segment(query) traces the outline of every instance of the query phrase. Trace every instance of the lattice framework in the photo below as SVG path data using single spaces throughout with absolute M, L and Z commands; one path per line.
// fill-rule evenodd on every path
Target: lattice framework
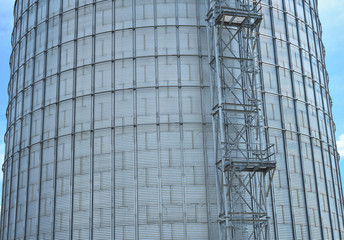
M 215 152 L 218 208 L 218 223 L 220 239 L 269 239 L 269 220 L 266 201 L 275 169 L 274 150 L 273 146 L 268 143 L 264 133 L 262 110 L 262 104 L 259 96 L 260 90 L 259 66 L 257 62 L 257 45 L 259 29 L 262 18 L 260 11 L 260 2 L 248 0 L 212 0 L 208 2 L 209 10 L 207 15 L 208 27 L 208 36 L 210 75 L 212 98 L 213 135 Z

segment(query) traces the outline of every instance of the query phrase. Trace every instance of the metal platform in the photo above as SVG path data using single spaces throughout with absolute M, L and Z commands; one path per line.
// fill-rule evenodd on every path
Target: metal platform
M 215 24 L 220 25 L 232 26 L 241 28 L 242 27 L 248 28 L 252 28 L 259 24 L 260 24 L 263 15 L 255 11 L 247 11 L 243 9 L 239 9 L 226 7 L 221 7 L 218 12 L 209 11 L 207 15 L 208 19 L 213 18 L 215 19 Z
M 265 173 L 276 168 L 276 162 L 269 161 L 265 162 L 253 161 L 248 161 L 250 162 L 245 161 L 239 162 L 241 161 L 226 161 L 225 168 L 224 170 L 227 171 L 231 171 L 231 169 L 235 169 L 239 171 L 246 172 L 260 172 Z

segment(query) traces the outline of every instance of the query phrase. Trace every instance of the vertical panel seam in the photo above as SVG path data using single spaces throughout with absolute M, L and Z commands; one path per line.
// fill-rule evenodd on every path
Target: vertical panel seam
M 29 138 L 28 147 L 29 145 L 28 152 L 28 158 L 27 179 L 26 200 L 25 217 L 24 236 L 24 240 L 26 237 L 27 225 L 28 205 L 29 188 L 30 184 L 30 171 L 31 153 L 32 145 L 31 147 L 32 127 L 32 119 L 34 92 L 35 71 L 36 52 L 37 36 L 37 27 L 36 29 L 38 14 L 38 5 L 36 5 L 36 14 L 34 24 L 35 33 L 34 36 L 34 45 L 32 61 L 33 61 L 32 72 L 31 93 L 30 117 L 30 123 Z M 29 20 L 29 16 L 28 14 L 27 22 L 27 26 L 28 26 Z M 29 1 L 27 1 L 27 2 L 29 6 Z

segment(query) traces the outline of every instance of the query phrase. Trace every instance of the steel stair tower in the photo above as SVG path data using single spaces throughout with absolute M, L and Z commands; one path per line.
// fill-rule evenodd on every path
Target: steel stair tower
M 262 103 L 260 97 L 260 83 L 257 45 L 259 29 L 262 18 L 260 11 L 260 1 L 244 0 L 205 0 L 208 7 L 207 19 L 208 25 L 208 45 L 212 106 L 213 132 L 218 210 L 219 239 L 270 239 L 269 232 L 269 220 L 267 208 L 267 198 L 276 166 L 274 158 L 274 146 L 269 144 L 264 129 L 262 109 Z

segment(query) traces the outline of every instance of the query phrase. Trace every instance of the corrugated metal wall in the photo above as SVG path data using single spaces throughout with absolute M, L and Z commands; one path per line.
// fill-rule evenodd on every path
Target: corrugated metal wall
M 3 202 L 4 210 L 2 216 L 2 238 L 50 238 L 52 231 L 56 239 L 135 239 L 206 239 L 216 235 L 216 210 L 210 222 L 210 208 L 215 209 L 214 190 L 209 195 L 206 182 L 212 187 L 216 181 L 206 175 L 212 150 L 210 126 L 210 117 L 204 109 L 210 109 L 208 102 L 207 73 L 201 70 L 207 68 L 206 54 L 207 48 L 204 19 L 205 8 L 203 2 L 195 1 L 42 1 L 18 1 L 15 8 L 16 22 L 13 41 L 12 72 L 10 91 L 10 106 L 23 107 L 10 110 L 13 117 L 9 118 L 8 145 L 5 177 L 14 180 L 5 184 Z M 10 140 L 14 135 L 17 141 Z
M 5 138 L 6 144 L 1 219 L 1 239 L 7 239 L 151 239 L 217 239 L 217 215 L 211 126 L 206 26 L 205 19 L 206 8 L 203 0 L 124 0 L 120 1 L 64 0 L 22 0 L 15 3 L 15 23 L 12 40 L 11 75 L 9 86 L 8 128 Z M 263 6 L 264 20 L 261 27 L 260 48 L 261 76 L 264 84 L 262 93 L 269 141 L 276 145 L 278 165 L 269 202 L 270 208 L 272 237 L 276 239 L 340 239 L 343 228 L 342 194 L 328 87 L 328 79 L 324 64 L 324 52 L 320 36 L 321 29 L 314 0 L 265 0 Z
M 339 158 L 337 153 L 334 133 L 335 129 L 331 111 L 331 100 L 328 90 L 328 77 L 325 67 L 324 50 L 321 38 L 321 26 L 319 20 L 316 0 L 265 0 L 263 6 L 263 22 L 260 30 L 261 76 L 264 80 L 264 87 L 263 96 L 264 100 L 267 130 L 269 134 L 270 142 L 276 146 L 277 173 L 274 178 L 271 206 L 272 221 L 276 225 L 271 227 L 276 239 L 343 239 L 343 201 L 338 162 Z

